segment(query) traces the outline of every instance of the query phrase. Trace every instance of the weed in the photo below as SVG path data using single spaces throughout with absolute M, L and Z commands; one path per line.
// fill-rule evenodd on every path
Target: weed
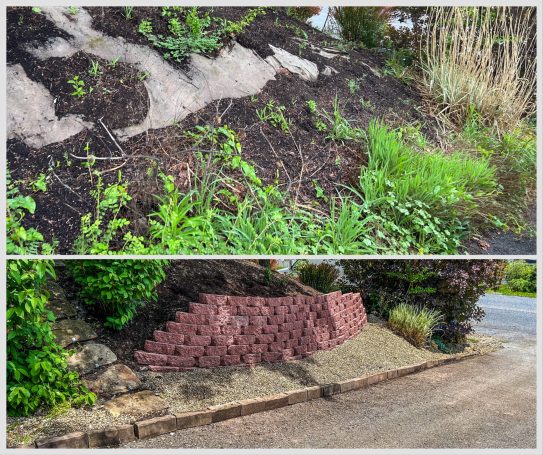
M 124 6 L 123 9 L 123 15 L 127 21 L 133 19 L 134 7 L 130 6 Z
M 372 101 L 363 97 L 360 97 L 360 103 L 363 108 L 369 110 L 374 110 L 375 108 L 375 106 Z
M 413 58 L 409 50 L 399 49 L 401 50 L 393 50 L 385 62 L 385 67 L 383 70 L 383 74 L 392 76 L 400 80 L 406 84 L 410 84 L 414 79 L 411 73 L 410 65 Z
M 351 94 L 354 94 L 361 89 L 360 88 L 358 81 L 355 79 L 350 79 L 347 81 L 347 85 Z
M 98 61 L 92 60 L 91 63 L 91 65 L 88 72 L 89 74 L 90 75 L 94 77 L 100 76 L 102 74 L 99 63 Z
M 42 9 L 39 7 L 32 7 L 31 11 L 36 14 L 40 14 L 42 13 Z
M 307 105 L 308 109 L 311 114 L 315 114 L 317 111 L 317 105 L 316 101 L 311 99 L 307 101 Z
M 285 133 L 289 132 L 291 121 L 290 119 L 285 118 L 284 113 L 287 107 L 283 106 L 276 106 L 274 101 L 270 100 L 261 110 L 257 109 L 256 113 L 258 117 L 261 121 L 268 122 Z
M 316 128 L 318 132 L 322 133 L 327 131 L 328 130 L 328 126 L 327 125 L 324 121 L 320 119 L 316 119 L 314 123 Z
M 148 72 L 142 72 L 138 74 L 138 80 L 143 82 L 144 81 L 150 76 L 150 73 Z
M 71 79 L 66 82 L 71 85 L 74 91 L 70 94 L 75 97 L 80 98 L 86 95 L 88 93 L 84 90 L 85 85 L 84 81 L 80 79 L 78 75 L 74 75 Z
M 74 6 L 69 6 L 68 9 L 69 14 L 73 15 L 77 15 L 79 11 L 79 8 Z
M 320 113 L 321 117 L 325 118 L 330 125 L 329 133 L 326 139 L 338 142 L 343 142 L 348 140 L 359 141 L 365 140 L 366 134 L 361 128 L 351 126 L 350 122 L 342 115 L 339 104 L 339 100 L 336 94 L 336 96 L 333 105 L 333 113 L 331 114 L 323 109 Z
M 484 158 L 475 159 L 466 154 L 456 153 L 446 156 L 438 151 L 421 153 L 413 150 L 400 141 L 396 132 L 390 130 L 373 120 L 368 128 L 368 165 L 360 171 L 359 186 L 364 200 L 371 212 L 382 218 L 380 222 L 384 231 L 377 235 L 385 237 L 387 232 L 393 232 L 400 235 L 401 242 L 407 242 L 397 247 L 408 247 L 409 243 L 416 246 L 420 252 L 429 250 L 455 251 L 459 244 L 461 236 L 466 232 L 467 223 L 479 215 L 481 205 L 494 199 L 499 190 L 495 175 L 496 169 Z
M 115 57 L 108 62 L 108 66 L 110 66 L 112 68 L 116 68 L 117 65 L 120 58 L 121 57 Z
M 153 26 L 151 21 L 149 20 L 141 20 L 138 26 L 138 32 L 143 35 L 147 37 L 151 35 L 153 32 Z
M 47 190 L 47 184 L 46 180 L 47 178 L 46 174 L 42 173 L 40 173 L 37 178 L 33 181 L 31 183 L 31 187 L 34 192 L 40 191 L 42 192 L 46 192 Z

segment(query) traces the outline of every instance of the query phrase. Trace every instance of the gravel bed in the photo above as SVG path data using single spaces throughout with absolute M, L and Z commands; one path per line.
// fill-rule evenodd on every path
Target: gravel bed
M 445 358 L 447 354 L 416 348 L 402 338 L 389 331 L 381 324 L 369 323 L 359 336 L 330 351 L 322 351 L 300 361 L 271 364 L 262 364 L 252 367 L 224 367 L 206 370 L 202 369 L 177 373 L 154 373 L 146 371 L 138 372 L 144 388 L 152 390 L 171 404 L 167 412 L 176 413 L 205 408 L 209 406 L 248 398 L 252 398 L 324 383 L 333 382 L 434 359 Z M 125 415 L 113 418 L 100 402 L 92 408 L 69 409 L 54 416 L 34 416 L 27 418 L 8 418 L 8 446 L 30 442 L 39 437 L 59 435 L 74 431 L 97 429 L 133 422 L 135 418 Z M 465 350 L 481 354 L 498 349 L 502 345 L 494 338 L 476 334 Z

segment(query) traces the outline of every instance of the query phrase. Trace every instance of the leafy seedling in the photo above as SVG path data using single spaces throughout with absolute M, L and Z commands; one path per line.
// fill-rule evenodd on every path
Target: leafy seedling
M 67 81 L 72 87 L 74 91 L 70 94 L 73 96 L 79 98 L 81 98 L 87 94 L 88 93 L 84 90 L 85 85 L 84 81 L 80 79 L 78 75 L 74 75 L 73 78 Z

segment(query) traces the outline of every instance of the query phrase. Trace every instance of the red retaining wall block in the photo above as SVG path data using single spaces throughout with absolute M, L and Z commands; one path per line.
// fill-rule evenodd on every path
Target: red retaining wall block
M 360 294 L 336 292 L 325 295 L 263 298 L 200 294 L 198 303 L 189 303 L 189 312 L 177 312 L 175 320 L 167 322 L 165 331 L 154 330 L 154 340 L 147 340 L 142 351 L 135 351 L 135 358 L 138 363 L 148 365 L 151 371 L 182 371 L 196 367 L 203 368 L 244 364 L 251 365 L 261 362 L 271 362 L 295 360 L 308 356 L 318 350 L 328 350 L 359 334 L 362 328 L 368 322 Z

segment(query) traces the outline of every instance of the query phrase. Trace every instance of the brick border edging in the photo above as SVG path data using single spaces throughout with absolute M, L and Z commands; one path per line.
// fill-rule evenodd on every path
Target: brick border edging
M 318 385 L 251 399 L 246 399 L 209 407 L 203 410 L 189 412 L 152 418 L 117 427 L 112 427 L 101 430 L 91 430 L 87 432 L 76 432 L 41 440 L 36 440 L 34 444 L 24 447 L 49 448 L 94 448 L 120 445 L 140 439 L 146 439 L 175 431 L 214 423 L 229 419 L 275 409 L 323 397 L 328 397 L 338 394 L 366 388 L 374 384 L 439 366 L 479 355 L 478 353 L 460 353 L 447 358 L 432 360 L 338 382 Z

